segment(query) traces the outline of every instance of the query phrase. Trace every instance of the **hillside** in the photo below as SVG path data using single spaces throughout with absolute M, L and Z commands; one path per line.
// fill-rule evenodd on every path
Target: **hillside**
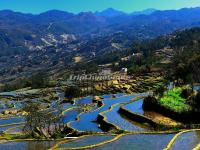
M 8 10 L 0 11 L 0 68 L 1 82 L 11 81 L 21 77 L 30 77 L 34 73 L 42 71 L 52 74 L 70 70 L 72 68 L 84 68 L 90 62 L 91 66 L 103 65 L 109 63 L 117 62 L 120 64 L 114 68 L 118 70 L 122 67 L 132 68 L 129 70 L 137 70 L 138 66 L 131 66 L 135 60 L 131 60 L 127 62 L 121 62 L 121 58 L 124 57 L 130 56 L 138 50 L 136 47 L 139 43 L 140 50 L 144 53 L 145 58 L 141 65 L 143 65 L 148 62 L 155 64 L 148 55 L 157 50 L 158 54 L 160 49 L 161 54 L 165 53 L 162 49 L 166 47 L 170 47 L 174 50 L 179 45 L 183 47 L 185 46 L 183 44 L 189 45 L 191 42 L 195 42 L 197 32 L 183 36 L 181 35 L 186 33 L 180 31 L 185 29 L 200 25 L 200 8 L 189 8 L 191 9 L 186 9 L 162 11 L 154 11 L 147 13 L 146 11 L 138 13 L 127 14 L 122 12 L 111 9 L 96 13 L 86 12 L 76 14 L 55 10 L 53 10 L 36 15 L 30 14 L 25 14 Z M 79 58 L 83 62 L 82 65 L 74 63 L 74 58 Z M 163 62 L 171 61 L 169 59 L 165 59 L 166 55 L 162 56 Z M 171 52 L 167 52 L 169 57 L 171 57 Z M 194 40 L 192 41 L 193 37 L 187 38 L 194 35 Z M 174 31 L 176 31 L 174 34 L 169 34 Z M 187 39 L 179 39 L 179 37 L 183 38 Z M 177 38 L 171 38 L 175 36 Z
M 151 11 L 153 12 L 146 15 L 138 13 L 138 15 L 132 14 L 127 14 L 110 9 L 97 13 L 88 12 L 84 12 L 79 14 L 74 14 L 57 10 L 53 10 L 36 15 L 13 12 L 8 10 L 0 11 L 0 15 L 1 45 L 1 50 L 0 55 L 9 55 L 15 53 L 20 53 L 21 49 L 29 50 L 33 50 L 44 49 L 48 46 L 52 44 L 67 44 L 72 41 L 77 40 L 83 41 L 91 39 L 100 38 L 100 39 L 106 36 L 110 36 L 116 32 L 122 32 L 122 34 L 129 33 L 129 36 L 139 39 L 144 39 L 153 38 L 157 36 L 171 32 L 175 30 L 189 27 L 198 26 L 200 23 L 200 18 L 198 14 L 200 13 L 200 8 L 193 8 L 189 9 L 186 9 L 166 11 Z M 10 52 L 7 50 L 10 49 Z

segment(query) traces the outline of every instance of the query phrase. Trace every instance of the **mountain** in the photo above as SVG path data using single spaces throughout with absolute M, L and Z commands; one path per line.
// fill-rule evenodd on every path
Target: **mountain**
M 199 14 L 200 12 L 200 8 L 198 7 L 196 8 L 186 8 L 178 10 L 177 10 L 155 11 L 155 12 L 149 15 L 134 15 L 126 18 L 125 20 L 117 22 L 111 28 L 111 29 L 118 30 L 131 33 L 134 31 L 137 37 L 144 38 L 153 38 L 160 35 L 169 33 L 176 30 L 180 29 L 193 27 L 198 26 L 200 25 L 200 18 Z
M 188 28 L 200 25 L 200 8 L 196 8 L 186 8 L 178 10 L 156 11 L 153 9 L 146 10 L 142 12 L 138 12 L 133 15 L 127 14 L 110 8 L 101 12 L 94 13 L 90 12 L 84 12 L 77 14 L 73 14 L 65 11 L 53 10 L 42 13 L 38 15 L 25 14 L 8 10 L 0 11 L 0 56 L 8 55 L 19 54 L 25 51 L 31 51 L 45 49 L 52 45 L 58 48 L 62 45 L 68 45 L 72 42 L 79 42 L 83 43 L 79 47 L 75 46 L 76 48 L 81 50 L 83 45 L 89 45 L 86 43 L 92 43 L 89 41 L 100 40 L 105 37 L 113 40 L 108 43 L 116 42 L 115 36 L 111 37 L 120 31 L 122 37 L 127 37 L 127 33 L 130 38 L 124 39 L 126 44 L 135 39 L 140 40 L 156 37 L 180 29 Z M 93 45 L 99 49 L 95 42 Z M 154 13 L 149 14 L 150 12 Z
M 159 11 L 157 10 L 152 8 L 150 9 L 146 9 L 142 11 L 137 11 L 130 14 L 132 15 L 149 15 L 156 11 Z
M 43 23 L 48 22 L 55 22 L 61 20 L 67 20 L 72 18 L 73 16 L 74 18 L 74 14 L 72 13 L 67 12 L 63 11 L 55 10 L 52 10 L 45 12 L 38 15 L 37 14 L 35 18 L 32 18 L 34 19 L 32 20 L 37 22 L 38 20 L 38 23 L 45 22 Z
M 123 15 L 127 15 L 127 14 L 121 11 L 116 10 L 112 8 L 107 8 L 109 9 L 104 10 L 101 12 L 97 12 L 94 14 L 98 16 L 109 17 L 114 17 Z
M 130 14 L 117 10 L 116 10 L 112 8 L 109 8 L 100 12 L 95 12 L 96 17 L 97 16 L 110 17 L 124 16 L 129 15 L 149 15 L 156 11 L 158 11 L 158 10 L 151 8 L 153 9 L 146 9 L 142 11 L 137 11 Z
M 84 12 L 78 14 L 74 14 L 67 12 L 57 10 L 53 10 L 36 15 L 30 14 L 26 14 L 18 12 L 14 12 L 9 10 L 0 11 L 0 74 L 3 81 L 8 76 L 18 76 L 21 74 L 25 76 L 30 74 L 38 70 L 45 69 L 51 70 L 51 68 L 58 68 L 73 65 L 73 58 L 77 56 L 81 56 L 82 60 L 89 61 L 95 57 L 98 57 L 109 52 L 116 51 L 122 51 L 130 48 L 133 42 L 153 39 L 159 36 L 168 34 L 177 30 L 181 30 L 193 27 L 200 26 L 200 8 L 186 8 L 178 10 L 155 11 L 149 14 L 147 13 L 152 11 L 146 11 L 146 14 L 131 15 L 111 9 L 106 10 L 100 13 Z M 15 70 L 19 67 L 20 69 Z

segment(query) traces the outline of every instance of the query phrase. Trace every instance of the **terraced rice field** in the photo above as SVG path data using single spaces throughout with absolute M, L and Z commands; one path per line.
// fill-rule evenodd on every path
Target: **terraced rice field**
M 139 100 L 134 102 L 124 105 L 124 108 L 134 113 L 140 114 L 143 115 L 144 113 L 144 111 L 142 107 L 143 101 L 143 99 L 141 99 Z
M 0 119 L 0 126 L 2 126 L 15 123 L 23 123 L 25 121 L 23 117 L 10 117 L 12 118 Z
M 53 146 L 56 142 L 57 141 L 21 141 L 17 142 L 13 142 L 1 143 L 0 145 L 0 149 L 3 150 L 46 150 Z
M 82 136 L 75 138 L 64 138 L 59 141 L 28 141 L 24 140 L 20 141 L 8 141 L 0 140 L 0 149 L 5 150 L 44 150 L 52 148 L 53 149 L 78 149 L 82 148 L 98 150 L 107 150 L 111 149 L 120 150 L 124 149 L 127 150 L 161 150 L 165 148 L 173 138 L 175 134 L 170 134 L 166 132 L 160 133 L 153 130 L 149 125 L 136 122 L 130 120 L 122 114 L 118 112 L 121 106 L 123 107 L 131 112 L 141 115 L 146 115 L 142 108 L 143 100 L 138 98 L 149 95 L 147 93 L 143 93 L 130 95 L 125 95 L 120 93 L 115 95 L 114 99 L 113 94 L 105 95 L 101 96 L 103 105 L 101 107 L 97 107 L 97 105 L 93 105 L 92 97 L 87 97 L 79 99 L 74 101 L 74 104 L 68 103 L 61 103 L 63 111 L 64 117 L 64 123 L 68 125 L 68 127 L 74 129 L 78 132 L 86 132 L 90 131 L 87 136 Z M 176 138 L 171 148 L 173 150 L 189 150 L 197 146 L 200 142 L 200 131 L 195 131 L 182 134 Z M 0 130 L 8 134 L 22 133 L 23 124 L 19 125 L 8 125 L 15 123 L 21 123 L 25 121 L 23 117 L 19 116 L 1 119 L 0 120 Z M 105 121 L 110 124 L 116 126 L 119 132 L 114 134 L 106 133 L 101 129 L 101 125 L 96 121 L 99 115 L 103 116 Z M 61 93 L 59 93 L 59 99 L 57 102 L 53 102 L 49 107 L 53 107 L 63 99 L 64 95 Z M 93 108 L 89 111 L 85 111 L 83 108 L 88 105 Z M 15 104 L 16 106 L 21 107 L 21 105 Z M 96 132 L 102 132 L 100 134 Z
M 120 106 L 121 105 L 116 105 L 118 106 L 113 106 L 113 108 L 107 112 L 101 114 L 106 118 L 106 119 L 108 122 L 115 125 L 121 130 L 138 132 L 150 131 L 150 128 L 149 130 L 148 126 L 143 125 L 139 124 L 138 123 L 127 119 L 128 118 L 124 118 L 118 113 Z
M 89 136 L 82 138 L 79 139 L 71 142 L 66 142 L 59 144 L 58 148 L 66 148 L 70 149 L 71 148 L 84 147 L 97 144 L 105 141 L 113 139 L 116 136 L 108 135 L 96 135 L 94 136 Z
M 112 150 L 110 149 L 119 150 L 123 150 L 121 149 L 128 150 L 161 150 L 165 148 L 165 147 L 173 136 L 173 134 L 142 134 L 138 135 L 125 135 L 123 136 L 119 139 L 115 141 L 104 145 L 93 149 L 96 150 Z
M 172 146 L 171 150 L 175 150 L 179 149 L 184 150 L 188 150 L 192 149 L 197 146 L 200 142 L 200 131 L 192 131 L 194 132 L 190 132 L 184 133 L 177 138 Z
M 0 127 L 0 132 L 3 132 L 11 128 L 14 128 L 20 126 L 18 125 L 10 125 L 12 126 L 8 126 Z
M 83 111 L 79 108 L 75 108 L 73 109 L 68 111 L 64 113 L 64 114 L 63 122 L 66 124 L 71 121 L 75 121 L 77 116 L 78 115 Z
M 12 128 L 7 129 L 6 132 L 9 134 L 22 134 L 23 132 L 23 127 L 25 126 L 21 125 L 20 126 L 16 126 Z
M 102 112 L 107 110 L 108 109 L 113 105 L 117 103 L 120 103 L 129 102 L 130 100 L 139 96 L 143 96 L 147 94 L 135 94 L 137 95 L 122 96 L 122 97 L 107 99 L 103 100 L 104 105 L 98 109 L 92 112 L 82 114 L 78 117 L 79 119 L 77 121 L 73 122 L 70 123 L 69 126 L 74 129 L 80 131 L 85 131 L 98 132 L 102 132 L 102 131 L 99 127 L 99 125 L 95 122 L 98 116 L 98 114 Z

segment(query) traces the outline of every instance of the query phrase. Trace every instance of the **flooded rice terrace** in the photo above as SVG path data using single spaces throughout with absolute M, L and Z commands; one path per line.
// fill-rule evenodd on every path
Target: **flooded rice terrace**
M 0 106 L 0 139 L 0 150 L 9 150 L 13 149 L 18 150 L 35 150 L 58 149 L 99 149 L 104 150 L 111 149 L 122 150 L 120 149 L 133 150 L 161 150 L 167 147 L 167 146 L 176 134 L 174 131 L 156 130 L 147 122 L 139 122 L 132 117 L 125 114 L 119 110 L 123 109 L 130 112 L 136 116 L 143 117 L 148 117 L 148 113 L 143 110 L 142 106 L 144 97 L 148 96 L 148 93 L 140 93 L 129 95 L 121 93 L 115 94 L 101 95 L 99 101 L 94 101 L 92 96 L 86 97 L 71 101 L 65 100 L 64 93 L 62 90 L 55 90 L 55 92 L 57 99 L 49 101 L 45 101 L 41 99 L 33 98 L 27 98 L 26 96 L 31 93 L 20 93 L 21 95 L 25 94 L 24 100 L 17 100 L 18 92 L 12 92 L 0 93 L 1 97 Z M 63 121 L 69 131 L 67 131 L 65 137 L 61 139 L 47 139 L 49 140 L 39 139 L 8 139 L 2 138 L 17 135 L 23 135 L 24 133 L 23 127 L 26 121 L 25 119 L 25 115 L 19 111 L 25 102 L 36 101 L 42 104 L 42 105 L 47 112 L 57 105 L 62 106 Z M 200 143 L 199 130 L 182 134 L 173 142 L 172 149 L 179 150 L 179 149 L 184 150 L 192 149 Z M 72 135 L 74 132 L 78 133 L 77 136 Z M 9 96 L 9 100 L 5 98 Z M 54 113 L 57 113 L 56 109 Z

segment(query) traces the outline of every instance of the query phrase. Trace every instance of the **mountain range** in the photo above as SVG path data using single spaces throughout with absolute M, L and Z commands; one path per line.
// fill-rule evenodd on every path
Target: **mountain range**
M 129 14 L 110 8 L 103 11 L 94 13 L 90 12 L 84 12 L 77 14 L 56 10 L 51 10 L 37 15 L 29 14 L 25 14 L 8 10 L 0 11 L 0 56 L 15 54 L 22 52 L 20 51 L 34 50 L 38 50 L 43 49 L 47 46 L 56 46 L 60 44 L 68 44 L 71 42 L 77 42 L 85 43 L 91 40 L 102 39 L 102 38 L 110 36 L 114 38 L 113 34 L 119 33 L 124 35 L 128 35 L 130 40 L 137 40 L 153 38 L 161 35 L 169 33 L 175 30 L 192 27 L 200 25 L 200 8 L 186 8 L 178 10 L 171 10 L 161 11 L 153 9 L 143 10 L 145 11 L 131 13 Z
M 139 41 L 156 38 L 156 37 L 170 33 L 174 31 L 193 27 L 200 26 L 200 7 L 195 8 L 185 8 L 178 10 L 167 10 L 163 11 L 151 9 L 146 10 L 129 14 L 110 8 L 101 12 L 84 12 L 77 14 L 56 10 L 52 10 L 39 14 L 26 14 L 9 10 L 4 10 L 0 11 L 0 74 L 12 73 L 9 68 L 15 68 L 19 66 L 27 71 L 31 68 L 37 69 L 37 67 L 49 68 L 49 66 L 54 66 L 57 64 L 61 65 L 65 64 L 69 65 L 71 63 L 74 56 L 81 56 L 87 60 L 91 58 L 113 50 L 121 50 L 129 48 L 134 41 Z

